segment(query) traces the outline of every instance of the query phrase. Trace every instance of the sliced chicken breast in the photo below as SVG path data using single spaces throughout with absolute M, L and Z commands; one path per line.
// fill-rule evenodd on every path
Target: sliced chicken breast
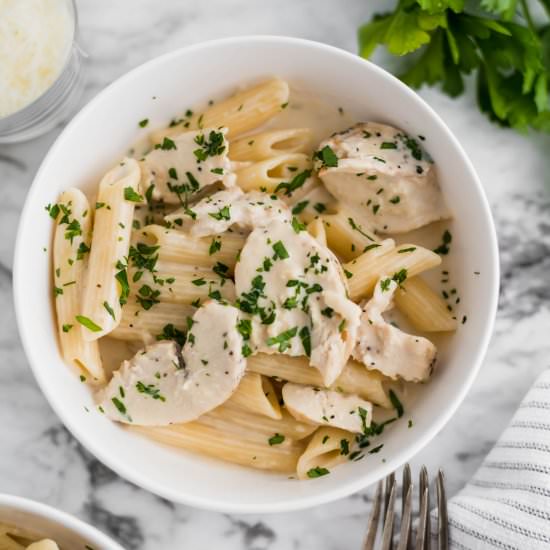
M 320 371 L 327 386 L 332 384 L 341 372 L 347 361 L 354 345 L 361 309 L 347 298 L 346 286 L 339 262 L 329 249 L 321 245 L 295 220 L 275 220 L 265 227 L 257 228 L 249 235 L 235 268 L 235 285 L 238 307 L 250 316 L 249 352 L 282 353 L 293 356 L 305 355 L 310 358 L 310 364 Z
M 344 394 L 339 392 L 291 383 L 286 383 L 281 390 L 285 406 L 293 417 L 302 422 L 311 423 L 323 426 L 328 426 L 342 429 L 357 433 L 362 433 L 369 427 L 372 421 L 372 411 L 373 407 L 371 403 L 355 395 Z
M 360 209 L 375 231 L 390 234 L 407 232 L 432 222 L 450 217 L 438 183 L 434 164 L 416 139 L 393 127 L 372 122 L 358 124 L 343 132 L 338 133 L 320 144 L 316 163 L 319 176 L 330 193 L 342 203 L 354 210 Z
M 230 189 L 220 191 L 200 201 L 188 209 L 180 209 L 165 217 L 165 220 L 184 230 L 188 231 L 192 236 L 197 237 L 212 235 L 222 233 L 235 224 L 240 228 L 250 230 L 260 226 L 264 226 L 275 220 L 291 220 L 291 212 L 287 205 L 274 194 L 268 194 L 257 191 L 243 192 L 238 186 Z M 189 216 L 189 209 L 192 213 L 192 217 Z
M 148 198 L 164 201 L 169 204 L 185 204 L 204 188 L 218 182 L 227 187 L 234 186 L 236 179 L 231 170 L 231 164 L 227 156 L 228 145 L 225 138 L 226 128 L 216 129 L 209 128 L 196 131 L 185 132 L 171 139 L 166 138 L 144 157 L 140 162 L 142 176 L 141 181 L 141 188 Z
M 239 312 L 235 307 L 210 301 L 197 310 L 191 322 L 183 350 L 173 341 L 165 341 L 154 344 L 137 353 L 132 359 L 123 363 L 120 369 L 116 371 L 103 393 L 101 407 L 108 416 L 117 421 L 139 425 L 165 425 L 192 421 L 226 401 L 236 389 L 245 370 L 246 361 L 242 354 L 243 340 L 236 328 Z
M 437 350 L 433 343 L 426 338 L 405 333 L 393 325 L 385 321 L 382 314 L 393 307 L 393 296 L 399 284 L 389 278 L 381 278 L 376 285 L 373 296 L 363 307 L 360 326 L 357 332 L 357 340 L 353 353 L 353 357 L 364 364 L 370 370 L 377 370 L 392 379 L 400 378 L 412 382 L 421 382 L 429 379 L 435 364 Z

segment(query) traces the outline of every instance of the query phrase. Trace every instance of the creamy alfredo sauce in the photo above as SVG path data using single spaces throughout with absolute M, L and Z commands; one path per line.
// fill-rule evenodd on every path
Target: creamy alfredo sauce
M 74 29 L 74 21 L 71 13 L 69 0 L 0 0 L 0 118 L 5 117 L 22 109 L 43 94 L 53 83 L 63 68 L 72 44 Z
M 347 109 L 345 104 L 340 105 L 332 98 L 323 98 L 296 83 L 290 83 L 290 100 L 287 108 L 263 126 L 253 130 L 250 135 L 271 129 L 310 128 L 313 136 L 311 147 L 311 152 L 317 149 L 319 143 L 335 132 L 339 132 L 348 128 L 360 121 L 361 117 Z M 101 351 L 107 372 L 118 369 L 122 360 L 131 358 L 142 346 L 139 342 L 126 342 L 110 338 L 100 339 Z M 390 236 L 399 244 L 412 242 L 430 249 L 434 249 L 441 244 L 441 237 L 448 225 L 447 221 L 433 223 L 410 232 Z M 429 338 L 438 348 L 438 363 L 444 363 L 446 352 L 446 342 L 453 336 L 448 334 L 424 333 L 411 326 L 407 319 L 396 308 L 383 315 L 386 319 L 405 331 Z M 452 287 L 452 278 L 448 273 L 448 256 L 443 256 L 441 266 L 425 274 L 430 285 L 437 291 L 442 288 L 442 281 L 447 281 Z M 407 416 L 417 398 L 420 384 L 406 384 L 395 382 Z M 129 155 L 139 159 L 151 148 L 148 138 L 140 138 L 129 151 Z M 381 421 L 392 415 L 392 411 L 385 411 L 375 406 L 374 417 L 375 421 Z M 146 222 L 146 208 L 135 213 L 142 225 Z M 163 212 L 159 212 L 155 223 L 162 223 Z M 199 105 L 194 111 L 199 112 L 207 105 Z M 425 142 L 423 146 L 429 150 L 430 144 Z

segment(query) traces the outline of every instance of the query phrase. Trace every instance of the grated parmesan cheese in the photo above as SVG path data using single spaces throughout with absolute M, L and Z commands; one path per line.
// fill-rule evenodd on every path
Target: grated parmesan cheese
M 25 107 L 45 92 L 53 83 L 62 70 L 70 50 L 73 38 L 74 26 L 69 0 L 0 0 L 0 118 L 5 117 Z

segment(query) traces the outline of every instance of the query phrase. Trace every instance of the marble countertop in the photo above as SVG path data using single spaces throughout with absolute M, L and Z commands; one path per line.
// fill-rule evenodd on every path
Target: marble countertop
M 211 548 L 263 550 L 359 548 L 365 530 L 369 490 L 339 501 L 297 513 L 240 516 L 207 512 L 167 502 L 123 480 L 85 451 L 65 430 L 37 388 L 18 339 L 11 296 L 12 256 L 18 219 L 28 188 L 41 161 L 61 128 L 27 144 L 0 147 L 0 304 L 0 386 L 3 392 L 0 401 L 0 491 L 41 500 L 83 518 L 121 542 L 127 549 L 192 548 L 198 550 Z M 550 283 L 550 137 L 537 135 L 525 136 L 496 127 L 479 115 L 473 92 L 454 101 L 435 90 L 423 90 L 421 95 L 436 110 L 462 143 L 481 177 L 497 223 L 502 263 L 502 285 L 498 318 L 487 358 L 471 392 L 450 423 L 413 461 L 414 468 L 424 463 L 432 471 L 444 466 L 450 495 L 456 492 L 470 478 L 507 423 L 538 372 L 550 365 Z M 384 8 L 385 1 L 346 0 L 337 4 L 329 0 L 279 0 L 276 6 L 252 0 L 194 0 L 154 3 L 149 0 L 78 0 L 82 42 L 89 55 L 84 103 L 115 78 L 150 58 L 187 44 L 218 37 L 243 34 L 284 34 L 322 41 L 355 52 L 357 23 L 369 18 L 373 10 Z

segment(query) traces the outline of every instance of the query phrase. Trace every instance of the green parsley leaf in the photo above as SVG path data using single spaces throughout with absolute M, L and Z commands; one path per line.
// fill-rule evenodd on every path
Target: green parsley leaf
M 281 444 L 285 440 L 285 436 L 281 434 L 277 433 L 275 433 L 275 435 L 269 438 L 268 442 L 270 446 Z
M 89 330 L 93 332 L 99 332 L 103 330 L 102 328 L 87 317 L 81 315 L 77 315 L 76 320 L 83 326 Z
M 124 199 L 128 201 L 135 202 L 143 202 L 143 198 L 139 193 L 135 192 L 133 188 L 131 187 L 127 187 L 125 188 L 124 189 Z
M 326 468 L 325 468 L 317 466 L 317 467 L 309 469 L 306 475 L 310 478 L 317 478 L 328 474 L 331 472 Z

